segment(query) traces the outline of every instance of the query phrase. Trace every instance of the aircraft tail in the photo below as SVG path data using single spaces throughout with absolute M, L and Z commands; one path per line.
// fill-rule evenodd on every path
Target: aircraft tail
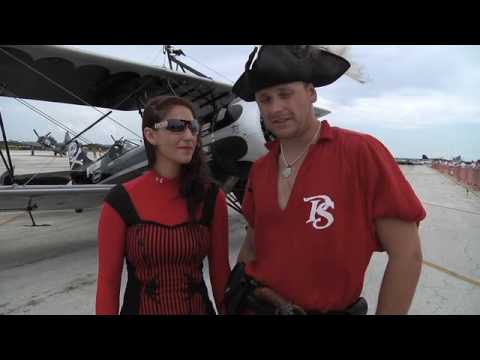
M 71 138 L 68 131 L 65 133 L 64 142 L 64 144 L 67 144 L 71 139 Z
M 82 148 L 81 144 L 75 140 L 69 144 L 67 149 L 70 166 L 70 170 L 84 170 L 88 166 L 94 162 L 90 159 L 89 159 L 87 155 Z M 70 140 L 70 138 L 67 132 L 65 139 L 67 141 L 67 135 Z

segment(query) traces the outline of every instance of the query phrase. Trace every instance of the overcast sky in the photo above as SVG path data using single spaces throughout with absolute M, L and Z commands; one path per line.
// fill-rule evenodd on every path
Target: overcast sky
M 317 89 L 319 97 L 318 105 L 329 109 L 332 113 L 324 117 L 333 125 L 371 134 L 383 142 L 396 157 L 419 157 L 423 154 L 433 157 L 450 158 L 459 154 L 466 160 L 480 159 L 480 46 L 405 46 L 353 45 L 352 50 L 353 60 L 362 65 L 367 73 L 368 83 L 361 84 L 345 76 L 332 85 Z M 181 60 L 217 80 L 232 83 L 239 77 L 253 45 L 175 45 L 187 54 Z M 33 128 L 43 134 L 50 131 L 59 140 L 63 140 L 63 132 L 43 118 L 12 99 L 0 97 L 0 107 L 10 139 L 34 140 Z M 153 46 L 125 45 L 76 45 L 72 47 L 143 63 L 163 66 L 165 61 L 162 51 L 162 45 Z M 88 107 L 34 101 L 28 100 L 43 111 L 77 131 L 81 130 L 98 118 L 100 114 Z M 85 135 L 92 142 L 111 143 L 110 135 L 117 137 L 125 135 L 132 140 L 136 138 L 107 119 Z M 116 112 L 111 116 L 140 134 L 140 119 L 137 112 Z

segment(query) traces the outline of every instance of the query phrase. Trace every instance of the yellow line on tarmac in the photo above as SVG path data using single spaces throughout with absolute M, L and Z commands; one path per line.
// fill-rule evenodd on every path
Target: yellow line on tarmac
M 423 201 L 422 201 L 424 204 L 443 208 L 460 212 L 467 213 L 475 215 L 480 215 L 480 212 L 473 211 L 469 210 L 460 209 L 447 206 L 429 202 Z
M 8 223 L 13 221 L 21 216 L 25 216 L 24 215 L 23 211 L 22 213 L 17 214 L 6 220 L 2 222 L 0 222 L 0 226 Z
M 456 278 L 464 281 L 476 286 L 480 287 L 480 280 L 467 277 L 454 272 L 443 267 L 430 262 L 424 260 L 423 263 L 428 266 L 445 273 L 452 276 Z

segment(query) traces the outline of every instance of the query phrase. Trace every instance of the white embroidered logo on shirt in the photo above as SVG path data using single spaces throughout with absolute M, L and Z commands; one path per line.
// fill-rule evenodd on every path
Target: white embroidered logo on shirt
M 306 222 L 306 224 L 311 223 L 314 228 L 319 230 L 324 229 L 328 227 L 333 224 L 334 218 L 332 214 L 327 211 L 331 208 L 334 209 L 334 203 L 329 196 L 325 195 L 319 195 L 303 199 L 306 202 L 311 202 L 311 206 L 310 217 Z M 326 224 L 322 225 L 320 224 L 326 220 Z

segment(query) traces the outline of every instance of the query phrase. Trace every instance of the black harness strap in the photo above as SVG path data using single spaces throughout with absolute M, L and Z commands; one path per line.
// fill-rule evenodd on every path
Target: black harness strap
M 105 199 L 105 203 L 106 202 L 115 209 L 122 218 L 125 223 L 128 227 L 137 224 L 141 221 L 136 210 L 128 193 L 123 186 L 124 185 L 119 184 L 110 190 Z
M 136 275 L 135 269 L 128 260 L 126 262 L 127 266 L 127 270 L 128 278 L 126 288 L 124 294 L 124 299 L 120 314 L 121 315 L 138 315 L 140 307 L 140 300 L 141 284 Z
M 128 193 L 123 186 L 120 184 L 110 190 L 105 199 L 105 201 L 116 210 L 125 222 L 128 227 L 139 223 L 142 221 L 139 216 Z M 202 217 L 199 222 L 201 224 L 210 227 L 213 218 L 217 195 L 219 189 L 217 185 L 212 184 L 207 191 L 204 202 Z

